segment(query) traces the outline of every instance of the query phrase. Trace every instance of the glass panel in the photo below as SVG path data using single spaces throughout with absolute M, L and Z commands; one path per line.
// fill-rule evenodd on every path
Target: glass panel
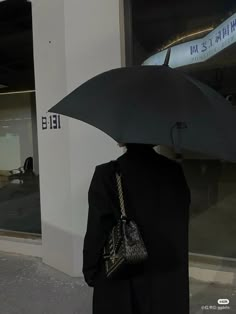
M 232 104 L 236 106 L 236 49 L 236 2 L 231 0 L 223 1 L 175 1 L 156 1 L 132 0 L 132 43 L 131 52 L 133 65 L 148 64 L 163 64 L 167 48 L 171 46 L 171 61 L 173 66 L 208 84 L 228 99 Z M 190 252 L 203 254 L 236 258 L 236 252 L 234 248 L 236 239 L 236 230 L 235 226 L 236 216 L 236 164 L 214 160 L 189 152 L 184 152 L 183 166 L 192 195 L 190 227 Z M 161 148 L 162 152 L 169 157 L 173 156 L 168 148 Z
M 0 230 L 35 233 L 40 234 L 41 228 L 39 186 L 38 153 L 37 143 L 36 110 L 34 87 L 33 41 L 32 36 L 32 22 L 31 3 L 25 0 L 13 1 L 5 0 L 7 1 L 0 1 L 1 44 L 0 81 Z

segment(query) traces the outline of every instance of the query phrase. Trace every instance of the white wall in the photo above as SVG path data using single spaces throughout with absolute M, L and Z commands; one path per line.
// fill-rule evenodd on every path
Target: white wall
M 122 152 L 113 140 L 100 131 L 82 122 L 76 121 L 65 117 L 61 117 L 62 128 L 57 130 L 41 130 L 41 117 L 46 115 L 47 110 L 84 81 L 99 73 L 109 69 L 121 66 L 121 51 L 119 13 L 119 0 L 65 0 L 43 0 L 39 1 L 35 0 L 33 4 L 33 26 L 36 94 L 38 125 L 40 180 L 42 227 L 43 261 L 73 276 L 81 275 L 82 259 L 82 248 L 88 210 L 87 197 L 89 184 L 96 164 L 102 163 L 118 157 Z
M 0 95 L 0 170 L 9 170 L 17 168 L 23 165 L 26 158 L 33 155 L 32 132 L 31 107 L 30 96 L 29 92 L 24 94 Z
M 59 101 L 66 93 L 65 45 L 64 26 L 64 0 L 54 0 L 52 1 L 42 0 L 32 2 L 33 33 L 36 99 L 38 136 L 39 158 L 40 184 L 41 216 L 42 224 L 42 253 L 44 262 L 45 262 L 72 275 L 73 264 L 71 257 L 73 252 L 72 245 L 72 232 L 71 228 L 72 220 L 70 207 L 70 179 L 68 163 L 69 159 L 69 138 L 68 119 L 62 117 L 62 130 L 42 130 L 42 116 L 47 115 L 47 111 L 51 106 Z
M 110 69 L 121 66 L 119 19 L 119 1 L 110 0 L 88 1 L 79 0 L 75 1 L 68 1 L 65 8 L 66 52 L 67 88 L 69 92 L 88 79 L 95 75 Z M 118 156 L 121 151 L 113 140 L 105 134 L 98 130 L 84 123 L 72 120 L 70 122 L 70 154 L 71 192 L 73 224 L 73 229 L 77 235 L 75 260 L 79 258 L 75 271 L 79 273 L 82 262 L 82 253 L 81 255 L 82 239 L 85 231 L 87 216 L 87 192 L 90 180 L 96 164 L 102 163 Z

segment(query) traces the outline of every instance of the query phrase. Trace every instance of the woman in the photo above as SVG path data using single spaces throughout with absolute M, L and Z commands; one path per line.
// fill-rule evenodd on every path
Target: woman
M 89 209 L 87 230 L 84 242 L 84 258 L 83 271 L 85 279 L 89 286 L 94 287 L 93 302 L 93 314 L 172 314 L 176 313 L 189 314 L 189 287 L 188 264 L 188 236 L 190 193 L 181 166 L 177 163 L 155 152 L 152 145 L 142 144 L 126 144 L 127 152 L 117 159 L 121 170 L 124 196 L 127 213 L 138 225 L 148 251 L 149 258 L 136 273 L 126 279 L 114 280 L 106 279 L 102 254 L 104 243 L 110 231 L 115 223 L 114 212 L 119 210 L 119 204 L 113 164 L 109 162 L 96 167 L 89 190 Z

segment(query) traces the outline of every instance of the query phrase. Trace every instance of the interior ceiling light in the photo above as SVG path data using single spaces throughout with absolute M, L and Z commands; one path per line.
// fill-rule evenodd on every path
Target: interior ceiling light
M 162 50 L 166 49 L 182 41 L 183 40 L 188 39 L 195 36 L 208 32 L 212 31 L 214 28 L 215 27 L 210 27 L 199 31 L 188 34 L 176 39 L 177 40 L 174 40 L 165 46 L 160 50 Z
M 34 90 L 23 90 L 25 91 L 20 91 L 6 92 L 0 92 L 0 95 L 7 95 L 20 94 L 29 93 L 33 93 L 36 91 Z

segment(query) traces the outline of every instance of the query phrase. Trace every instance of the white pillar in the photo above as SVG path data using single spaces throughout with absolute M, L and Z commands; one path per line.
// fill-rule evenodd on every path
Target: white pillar
M 30 96 L 31 110 L 32 128 L 32 133 L 33 151 L 33 169 L 35 174 L 38 175 L 39 175 L 39 170 L 38 151 L 38 144 L 37 125 L 37 121 L 36 106 L 35 93 L 31 93 Z
M 121 66 L 121 41 L 119 15 L 119 0 L 39 0 L 34 0 L 32 4 L 35 72 L 38 131 L 40 183 L 42 228 L 42 251 L 44 262 L 73 276 L 81 276 L 83 238 L 86 226 L 88 204 L 87 203 L 87 194 L 90 181 L 96 165 L 118 157 L 122 152 L 111 138 L 100 131 L 82 122 L 61 116 L 61 129 L 50 129 L 50 117 L 47 110 L 83 82 L 97 74 L 112 68 Z M 44 117 L 44 128 L 48 125 L 47 129 L 42 129 L 42 117 Z

